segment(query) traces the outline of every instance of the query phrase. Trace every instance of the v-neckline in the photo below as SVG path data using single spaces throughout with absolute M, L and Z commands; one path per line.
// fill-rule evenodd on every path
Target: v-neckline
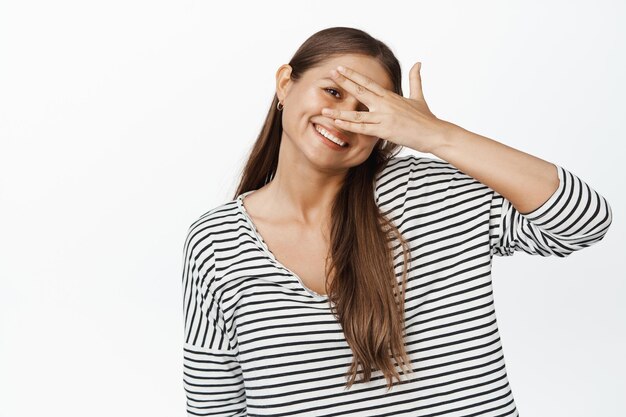
M 249 194 L 257 190 L 250 190 L 239 195 L 236 200 L 241 214 L 243 215 L 253 232 L 255 242 L 275 264 L 286 271 L 298 281 L 302 289 L 303 289 L 314 298 L 320 300 L 328 300 L 328 295 L 320 294 L 305 286 L 301 278 L 294 272 L 279 261 L 269 248 L 263 237 L 262 237 L 243 203 L 243 199 Z

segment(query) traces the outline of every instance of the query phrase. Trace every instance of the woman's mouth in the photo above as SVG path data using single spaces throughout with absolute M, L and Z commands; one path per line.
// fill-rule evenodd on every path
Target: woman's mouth
M 339 139 L 333 135 L 321 126 L 316 124 L 312 123 L 312 125 L 317 134 L 326 144 L 334 149 L 343 150 L 349 147 L 349 144 Z

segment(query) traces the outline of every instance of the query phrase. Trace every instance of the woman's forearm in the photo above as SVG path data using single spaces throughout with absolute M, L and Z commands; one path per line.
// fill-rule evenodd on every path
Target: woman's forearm
M 431 149 L 430 153 L 450 163 L 464 173 L 476 179 L 489 187 L 511 202 L 514 207 L 521 213 L 528 213 L 541 206 L 558 189 L 559 181 L 556 165 L 496 141 L 472 132 L 452 123 L 446 122 L 448 127 L 438 143 Z

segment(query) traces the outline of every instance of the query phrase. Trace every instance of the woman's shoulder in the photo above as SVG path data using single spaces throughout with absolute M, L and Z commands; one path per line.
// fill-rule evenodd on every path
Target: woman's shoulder
M 464 173 L 447 161 L 430 157 L 412 154 L 408 154 L 391 158 L 380 172 L 376 175 L 374 196 L 377 204 L 385 209 L 403 207 L 406 201 L 418 202 L 424 205 L 444 193 L 448 193 L 452 190 L 465 187 L 476 188 L 477 181 Z
M 413 154 L 405 154 L 390 158 L 381 171 L 377 174 L 377 179 L 394 174 L 405 174 L 419 170 L 433 170 L 441 169 L 446 170 L 455 169 L 450 163 L 439 159 Z
M 383 168 L 376 176 L 376 187 L 384 189 L 403 183 L 414 181 L 420 178 L 425 178 L 431 176 L 458 175 L 461 172 L 448 162 L 439 159 L 413 154 L 405 154 L 407 155 L 395 156 L 390 159 Z
M 188 227 L 188 235 L 213 233 L 227 232 L 229 228 L 236 227 L 238 212 L 237 199 L 231 200 L 213 207 L 206 209 L 191 222 Z

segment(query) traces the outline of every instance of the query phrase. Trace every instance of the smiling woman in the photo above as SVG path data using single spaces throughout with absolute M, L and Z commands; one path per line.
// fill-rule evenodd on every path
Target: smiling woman
M 381 146 L 381 139 L 375 136 L 353 132 L 337 127 L 332 118 L 323 114 L 323 108 L 332 108 L 338 111 L 367 111 L 368 109 L 357 97 L 338 85 L 336 80 L 330 76 L 333 68 L 342 63 L 347 63 L 363 72 L 368 77 L 389 88 L 393 88 L 389 70 L 377 58 L 361 53 L 345 53 L 341 55 L 330 56 L 305 71 L 293 61 L 280 67 L 277 72 L 277 98 L 283 108 L 282 117 L 281 152 L 290 172 L 296 167 L 310 167 L 313 172 L 304 174 L 309 178 L 316 176 L 315 172 L 324 167 L 339 173 L 332 182 L 334 188 L 330 194 L 336 193 L 340 182 L 349 168 L 359 166 L 372 154 L 375 146 Z M 312 125 L 317 133 L 316 137 L 325 139 L 318 141 L 311 141 L 307 132 Z M 328 152 L 326 148 L 337 151 L 346 150 L 340 153 Z M 322 184 L 329 183 L 323 179 Z
M 288 64 L 281 65 L 276 72 L 276 91 L 264 125 L 255 143 L 232 201 L 211 209 L 190 225 L 184 247 L 183 288 L 185 325 L 184 380 L 189 415 L 233 416 L 260 415 L 445 415 L 518 416 L 517 408 L 509 385 L 495 313 L 491 277 L 492 256 L 511 256 L 517 251 L 544 256 L 566 256 L 601 240 L 612 222 L 612 212 L 605 198 L 568 170 L 460 129 L 433 116 L 423 98 L 418 64 L 411 69 L 411 98 L 402 98 L 400 65 L 388 46 L 357 28 L 335 27 L 316 32 L 301 45 Z M 397 157 L 403 145 L 422 151 L 434 150 L 454 162 L 415 156 Z M 483 159 L 509 163 L 510 177 L 500 166 L 481 168 Z M 535 190 L 532 201 L 521 200 L 523 183 Z M 514 171 L 519 164 L 533 167 L 531 174 Z M 515 205 L 533 208 L 521 213 Z M 491 187 L 468 173 L 487 180 Z M 344 65 L 341 75 L 333 70 Z

